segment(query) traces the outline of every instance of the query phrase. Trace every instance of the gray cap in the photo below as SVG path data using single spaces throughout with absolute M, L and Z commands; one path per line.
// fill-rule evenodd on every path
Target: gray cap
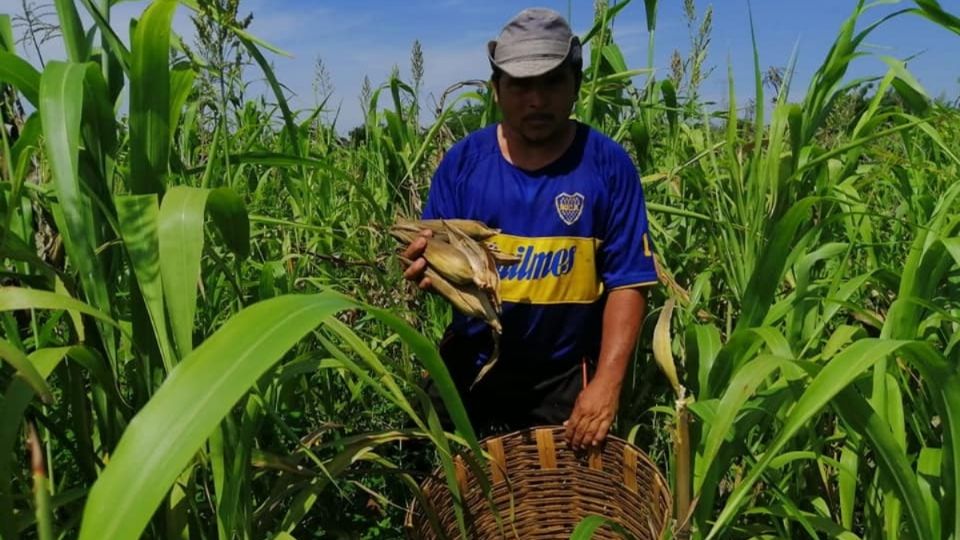
M 550 71 L 557 67 L 571 54 L 576 62 L 581 60 L 581 45 L 578 37 L 574 35 L 567 21 L 558 12 L 545 8 L 530 8 L 522 11 L 507 23 L 497 38 L 488 43 L 488 55 L 490 63 L 513 77 L 519 78 L 539 76 Z

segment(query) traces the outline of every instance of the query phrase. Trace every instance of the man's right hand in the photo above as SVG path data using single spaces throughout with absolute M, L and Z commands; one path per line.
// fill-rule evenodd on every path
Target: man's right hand
M 427 243 L 427 239 L 432 237 L 432 231 L 428 230 L 423 230 L 418 238 L 413 241 L 402 254 L 402 257 L 412 262 L 404 272 L 404 278 L 413 282 L 422 290 L 429 290 L 431 287 L 431 279 L 423 276 L 427 265 L 427 261 L 423 256 Z

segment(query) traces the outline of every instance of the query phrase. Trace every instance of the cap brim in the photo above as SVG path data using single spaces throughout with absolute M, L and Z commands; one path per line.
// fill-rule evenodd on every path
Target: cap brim
M 562 65 L 564 59 L 546 58 L 542 59 L 526 59 L 509 62 L 505 65 L 499 64 L 494 64 L 511 77 L 516 78 L 526 78 L 539 76 L 547 73 Z
M 572 37 L 563 56 L 545 56 L 529 58 L 513 59 L 502 62 L 497 62 L 494 58 L 494 52 L 496 48 L 496 41 L 493 40 L 488 43 L 488 58 L 490 63 L 510 76 L 514 78 L 524 78 L 540 76 L 549 72 L 559 67 L 563 63 L 570 51 L 576 37 Z

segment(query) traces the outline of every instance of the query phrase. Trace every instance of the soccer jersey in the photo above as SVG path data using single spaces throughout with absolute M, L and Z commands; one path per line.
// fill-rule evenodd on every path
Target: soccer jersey
M 507 162 L 499 149 L 496 124 L 473 133 L 447 151 L 433 178 L 423 218 L 473 218 L 502 231 L 490 240 L 504 252 L 520 256 L 520 264 L 500 266 L 503 333 L 500 346 L 501 363 L 564 369 L 586 357 L 596 359 L 599 349 L 605 293 L 613 289 L 654 284 L 657 279 L 643 193 L 636 167 L 621 146 L 602 134 L 579 122 L 573 144 L 558 160 L 537 171 L 525 171 Z M 455 312 L 447 338 L 475 342 L 470 358 L 456 360 L 482 365 L 493 351 L 489 328 L 481 321 Z

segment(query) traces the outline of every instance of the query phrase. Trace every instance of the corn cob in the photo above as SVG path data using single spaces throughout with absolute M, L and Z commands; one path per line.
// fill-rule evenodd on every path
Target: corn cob
M 456 246 L 435 238 L 431 238 L 427 242 L 424 257 L 429 265 L 451 282 L 460 285 L 466 285 L 475 282 L 475 270 L 467 254 Z
M 416 221 L 400 218 L 395 225 L 403 228 L 414 227 L 418 230 L 427 229 L 431 230 L 435 233 L 447 233 L 446 227 L 451 227 L 475 240 L 486 240 L 500 233 L 500 229 L 494 229 L 487 227 L 484 223 L 475 220 L 457 219 L 432 219 Z
M 499 319 L 501 309 L 499 264 L 507 265 L 520 263 L 520 258 L 514 255 L 502 253 L 493 242 L 484 242 L 499 232 L 478 221 L 466 220 L 428 220 L 416 221 L 400 219 L 390 228 L 390 234 L 402 244 L 410 244 L 418 238 L 425 229 L 433 232 L 427 239 L 423 256 L 427 263 L 423 276 L 429 278 L 435 291 L 446 299 L 461 313 L 484 321 L 491 327 L 494 347 L 491 357 L 475 378 L 471 386 L 476 384 L 497 364 L 502 326 Z M 400 257 L 407 264 L 413 264 L 408 259 Z
M 493 257 L 496 264 L 504 265 L 507 266 L 520 263 L 522 258 L 516 255 L 508 254 L 503 253 L 495 243 L 485 243 L 484 246 L 489 254 Z
M 450 243 L 465 255 L 473 271 L 473 283 L 485 291 L 493 291 L 493 278 L 490 273 L 496 274 L 495 264 L 491 270 L 488 257 L 484 248 L 464 233 L 460 231 L 456 228 L 448 225 L 445 228 L 450 239 Z
M 499 320 L 498 313 L 489 302 L 485 294 L 474 286 L 469 285 L 459 288 L 453 285 L 440 274 L 428 266 L 425 270 L 424 276 L 430 279 L 433 289 L 447 299 L 458 310 L 466 315 L 482 319 L 497 333 L 503 332 Z M 409 265 L 413 262 L 401 256 L 402 261 Z

